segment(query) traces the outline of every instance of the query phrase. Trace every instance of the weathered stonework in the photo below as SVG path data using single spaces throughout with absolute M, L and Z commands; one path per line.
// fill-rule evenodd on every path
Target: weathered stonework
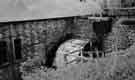
M 109 36 L 105 38 L 104 44 L 104 48 L 106 51 L 110 51 L 110 52 L 118 50 L 124 50 L 130 47 L 135 41 L 135 30 L 134 25 L 124 25 L 120 23 L 116 22 L 117 24 L 114 25 L 112 29 L 112 32 L 108 35 Z
M 30 57 L 39 56 L 39 57 L 36 61 L 38 62 L 36 63 L 45 62 L 53 62 L 53 60 L 48 60 L 55 57 L 51 57 L 54 56 L 55 56 L 58 48 L 62 43 L 66 41 L 66 37 L 64 37 L 68 35 L 66 34 L 71 34 L 69 38 L 67 38 L 67 39 L 74 38 L 80 38 L 84 39 L 85 38 L 90 39 L 96 37 L 96 36 L 93 30 L 93 25 L 92 21 L 87 19 L 73 18 L 66 18 L 64 19 L 52 19 L 41 21 L 33 21 L 21 22 L 9 23 L 1 25 L 0 30 L 1 38 L 0 40 L 7 40 L 5 41 L 9 42 L 9 35 L 11 35 L 9 32 L 9 27 L 11 27 L 12 37 L 13 39 L 20 38 L 22 41 L 22 52 L 23 58 Z M 105 38 L 104 45 L 103 43 L 104 49 L 106 52 L 109 48 L 109 50 L 112 51 L 116 50 L 116 46 L 119 49 L 124 49 L 135 41 L 135 35 L 132 33 L 135 33 L 135 29 L 131 28 L 131 26 L 124 26 L 116 25 L 112 27 L 112 32 L 109 33 L 107 37 L 102 38 L 104 39 Z M 129 43 L 130 44 L 125 44 L 125 43 Z M 115 19 L 114 22 L 115 24 Z M 71 37 L 72 36 L 74 37 Z
M 59 40 L 60 39 L 65 36 L 66 36 L 66 34 L 70 33 L 76 36 L 78 36 L 78 38 L 90 38 L 93 36 L 90 34 L 94 33 L 92 31 L 92 26 L 89 20 L 79 19 L 75 20 L 72 18 L 70 19 L 60 19 L 52 20 L 38 21 L 34 21 L 10 23 L 2 25 L 1 26 L 0 31 L 1 35 L 2 33 L 3 39 L 8 40 L 8 38 L 11 34 L 9 32 L 9 28 L 11 25 L 12 38 L 14 39 L 18 39 L 19 37 L 22 41 L 22 51 L 23 57 L 28 56 L 26 57 L 30 56 L 31 57 L 38 54 L 39 55 L 43 57 L 41 58 L 45 58 L 46 54 L 55 54 L 50 52 L 54 46 L 56 46 Z
M 57 42 L 57 41 L 60 37 L 64 35 L 64 33 L 63 35 L 66 25 L 66 20 L 62 19 L 58 20 L 53 20 L 37 21 L 20 22 L 16 22 L 4 24 L 0 26 L 0 33 L 2 36 L 0 40 L 6 40 L 8 43 L 9 45 L 9 36 L 13 35 L 12 36 L 13 41 L 15 39 L 19 39 L 17 38 L 21 39 L 22 43 L 22 54 L 23 58 L 38 56 L 35 63 L 38 63 L 36 64 L 43 62 L 45 62 L 46 58 L 45 56 L 48 49 L 52 47 L 54 44 L 51 43 Z M 10 31 L 9 27 L 11 27 L 11 33 L 9 33 Z M 3 72 L 3 71 L 0 70 L 2 74 Z M 0 76 L 0 77 L 4 77 L 5 76 Z M 8 74 L 6 73 L 4 73 L 4 74 Z M 47 47 L 49 48 L 46 48 Z
M 73 30 L 74 28 L 73 33 L 77 36 L 78 36 L 82 38 L 90 38 L 88 39 L 93 38 L 94 34 L 93 29 L 92 21 L 87 19 L 76 19 L 74 24 L 76 25 L 74 26 Z

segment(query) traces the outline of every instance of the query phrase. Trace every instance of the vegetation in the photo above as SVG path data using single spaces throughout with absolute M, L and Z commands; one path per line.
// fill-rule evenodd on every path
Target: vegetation
M 23 76 L 23 80 L 134 80 L 135 76 L 135 65 L 134 61 L 135 59 L 135 55 L 134 51 L 135 47 L 134 45 L 126 50 L 124 55 L 119 55 L 119 56 L 114 55 L 108 56 L 104 58 L 94 59 L 96 60 L 91 60 L 85 63 L 74 64 L 66 67 L 64 69 L 58 70 L 48 69 L 42 66 L 34 68 L 33 69 L 31 68 L 34 71 L 28 72 L 22 71 L 23 73 L 22 78 Z M 28 63 L 26 64 L 31 65 L 33 64 L 28 64 Z M 29 73 L 26 75 L 24 74 Z M 28 71 L 27 69 L 26 71 Z

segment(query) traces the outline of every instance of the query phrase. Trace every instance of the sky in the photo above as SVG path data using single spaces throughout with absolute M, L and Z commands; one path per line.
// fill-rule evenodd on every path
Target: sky
M 0 0 L 0 22 L 10 21 L 23 20 L 40 19 L 53 18 L 58 17 L 62 17 L 75 16 L 79 15 L 92 14 L 97 13 L 102 11 L 101 7 L 100 6 L 101 2 L 102 4 L 102 0 L 85 0 L 88 2 L 80 2 L 80 0 Z

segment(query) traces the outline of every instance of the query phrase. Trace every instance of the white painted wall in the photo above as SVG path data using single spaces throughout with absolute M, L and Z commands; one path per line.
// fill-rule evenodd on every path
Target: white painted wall
M 80 2 L 80 0 L 0 0 L 0 22 L 7 21 L 21 20 L 34 19 L 48 18 L 61 17 L 73 16 L 80 15 L 90 14 L 94 13 L 98 13 L 102 11 L 99 4 L 103 1 L 102 0 L 98 1 L 100 0 L 86 0 L 86 4 L 85 2 Z

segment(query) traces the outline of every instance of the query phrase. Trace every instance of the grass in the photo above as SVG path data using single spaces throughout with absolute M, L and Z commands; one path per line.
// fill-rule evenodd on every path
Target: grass
M 108 56 L 104 58 L 100 58 L 95 60 L 91 60 L 87 62 L 83 63 L 80 63 L 72 65 L 69 66 L 64 68 L 65 69 L 55 70 L 57 71 L 50 69 L 48 69 L 47 72 L 43 72 L 41 71 L 40 77 L 43 77 L 39 79 L 39 80 L 134 80 L 135 78 L 135 53 L 134 51 L 135 47 L 133 46 L 131 47 L 125 51 L 126 56 L 116 55 L 118 56 L 114 55 Z M 38 79 L 28 79 L 31 80 L 38 80 Z

